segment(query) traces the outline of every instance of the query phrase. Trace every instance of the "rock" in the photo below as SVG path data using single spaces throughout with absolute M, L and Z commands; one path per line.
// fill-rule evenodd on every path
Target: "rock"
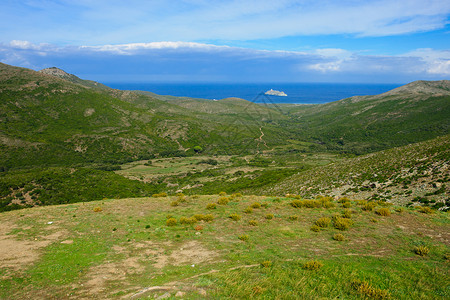
M 186 294 L 184 292 L 180 291 L 178 291 L 175 295 L 175 297 L 182 297 Z
M 165 299 L 170 297 L 172 295 L 168 292 L 166 292 L 166 293 L 156 298 L 157 299 Z

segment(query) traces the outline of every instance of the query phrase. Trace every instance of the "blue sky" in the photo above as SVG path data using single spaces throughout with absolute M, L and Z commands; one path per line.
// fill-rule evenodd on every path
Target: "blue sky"
M 222 1 L 210 0 L 126 0 L 1 0 L 0 5 L 0 62 L 35 69 L 56 66 L 83 78 L 104 82 L 333 82 L 404 83 L 419 79 L 430 80 L 450 79 L 450 1 L 446 0 L 378 0 L 374 1 L 344 0 L 339 1 L 325 0 L 305 1 L 281 0 L 276 1 L 258 0 Z

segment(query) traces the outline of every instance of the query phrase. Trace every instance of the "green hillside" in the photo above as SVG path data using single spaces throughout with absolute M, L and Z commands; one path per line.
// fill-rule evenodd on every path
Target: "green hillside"
M 161 197 L 157 198 L 107 199 L 94 202 L 32 208 L 0 214 L 0 299 L 64 299 L 68 298 L 85 299 L 164 299 L 276 299 L 449 299 L 449 213 L 393 206 L 381 203 L 341 199 L 337 201 L 326 197 L 304 200 L 285 198 L 232 195 L 217 195 Z
M 448 134 L 450 130 L 450 80 L 433 82 L 417 81 L 380 95 L 372 96 L 358 96 L 330 103 L 318 105 L 306 105 L 288 106 L 284 108 L 285 112 L 295 120 L 300 135 L 323 144 L 330 150 L 340 150 L 360 154 L 409 144 Z
M 450 172 L 449 168 L 450 162 L 450 134 L 441 137 L 423 142 L 347 159 L 327 165 L 310 169 L 292 176 L 280 182 L 263 187 L 257 192 L 275 195 L 283 195 L 287 193 L 307 196 L 320 194 L 336 196 L 348 196 L 360 199 L 382 200 L 402 204 L 417 202 L 433 205 L 450 207 Z

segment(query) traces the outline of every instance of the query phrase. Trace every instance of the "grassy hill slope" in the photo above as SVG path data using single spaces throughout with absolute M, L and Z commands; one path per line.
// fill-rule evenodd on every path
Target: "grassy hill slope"
M 450 134 L 431 140 L 344 160 L 324 166 L 317 167 L 295 175 L 281 182 L 263 188 L 257 192 L 275 195 L 276 194 L 283 195 L 287 193 L 298 194 L 307 196 L 321 194 L 342 196 L 346 195 L 362 199 L 370 198 L 375 200 L 382 199 L 391 201 L 401 204 L 405 204 L 413 200 L 424 203 L 437 204 L 440 208 L 445 202 L 450 206 L 449 195 L 450 191 Z
M 433 82 L 421 81 L 411 83 L 380 95 L 372 96 L 358 96 L 338 101 L 320 105 L 311 105 L 289 106 L 285 107 L 285 112 L 296 119 L 298 126 L 299 134 L 326 145 L 329 150 L 341 150 L 360 154 L 409 144 L 450 133 L 450 81 L 444 81 Z
M 450 297 L 448 284 L 450 243 L 449 215 L 440 211 L 432 214 L 420 213 L 417 209 L 375 205 L 372 211 L 367 209 L 367 203 L 349 200 L 339 202 L 324 198 L 302 201 L 291 198 L 224 196 L 213 195 L 196 197 L 183 196 L 113 200 L 27 209 L 0 214 L 0 299 L 95 298 L 114 299 L 118 298 L 151 299 L 155 298 L 214 299 L 230 298 L 241 299 L 318 299 L 444 299 Z M 309 205 L 293 207 L 300 202 Z

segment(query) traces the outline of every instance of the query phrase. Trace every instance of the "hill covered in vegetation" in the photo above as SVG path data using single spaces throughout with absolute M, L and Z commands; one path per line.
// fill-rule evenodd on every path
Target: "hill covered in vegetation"
M 266 194 L 298 193 L 310 196 L 321 194 L 340 195 L 351 194 L 364 198 L 390 200 L 405 203 L 412 201 L 445 203 L 448 192 L 444 184 L 448 181 L 448 135 L 450 123 L 450 81 L 427 82 L 418 81 L 380 95 L 349 98 L 321 105 L 263 105 L 232 97 L 217 101 L 157 95 L 149 92 L 116 90 L 96 82 L 84 80 L 54 67 L 37 72 L 0 63 L 0 208 L 4 210 L 30 206 L 87 201 L 111 197 L 139 197 L 161 192 L 199 194 L 213 194 L 221 191 Z

